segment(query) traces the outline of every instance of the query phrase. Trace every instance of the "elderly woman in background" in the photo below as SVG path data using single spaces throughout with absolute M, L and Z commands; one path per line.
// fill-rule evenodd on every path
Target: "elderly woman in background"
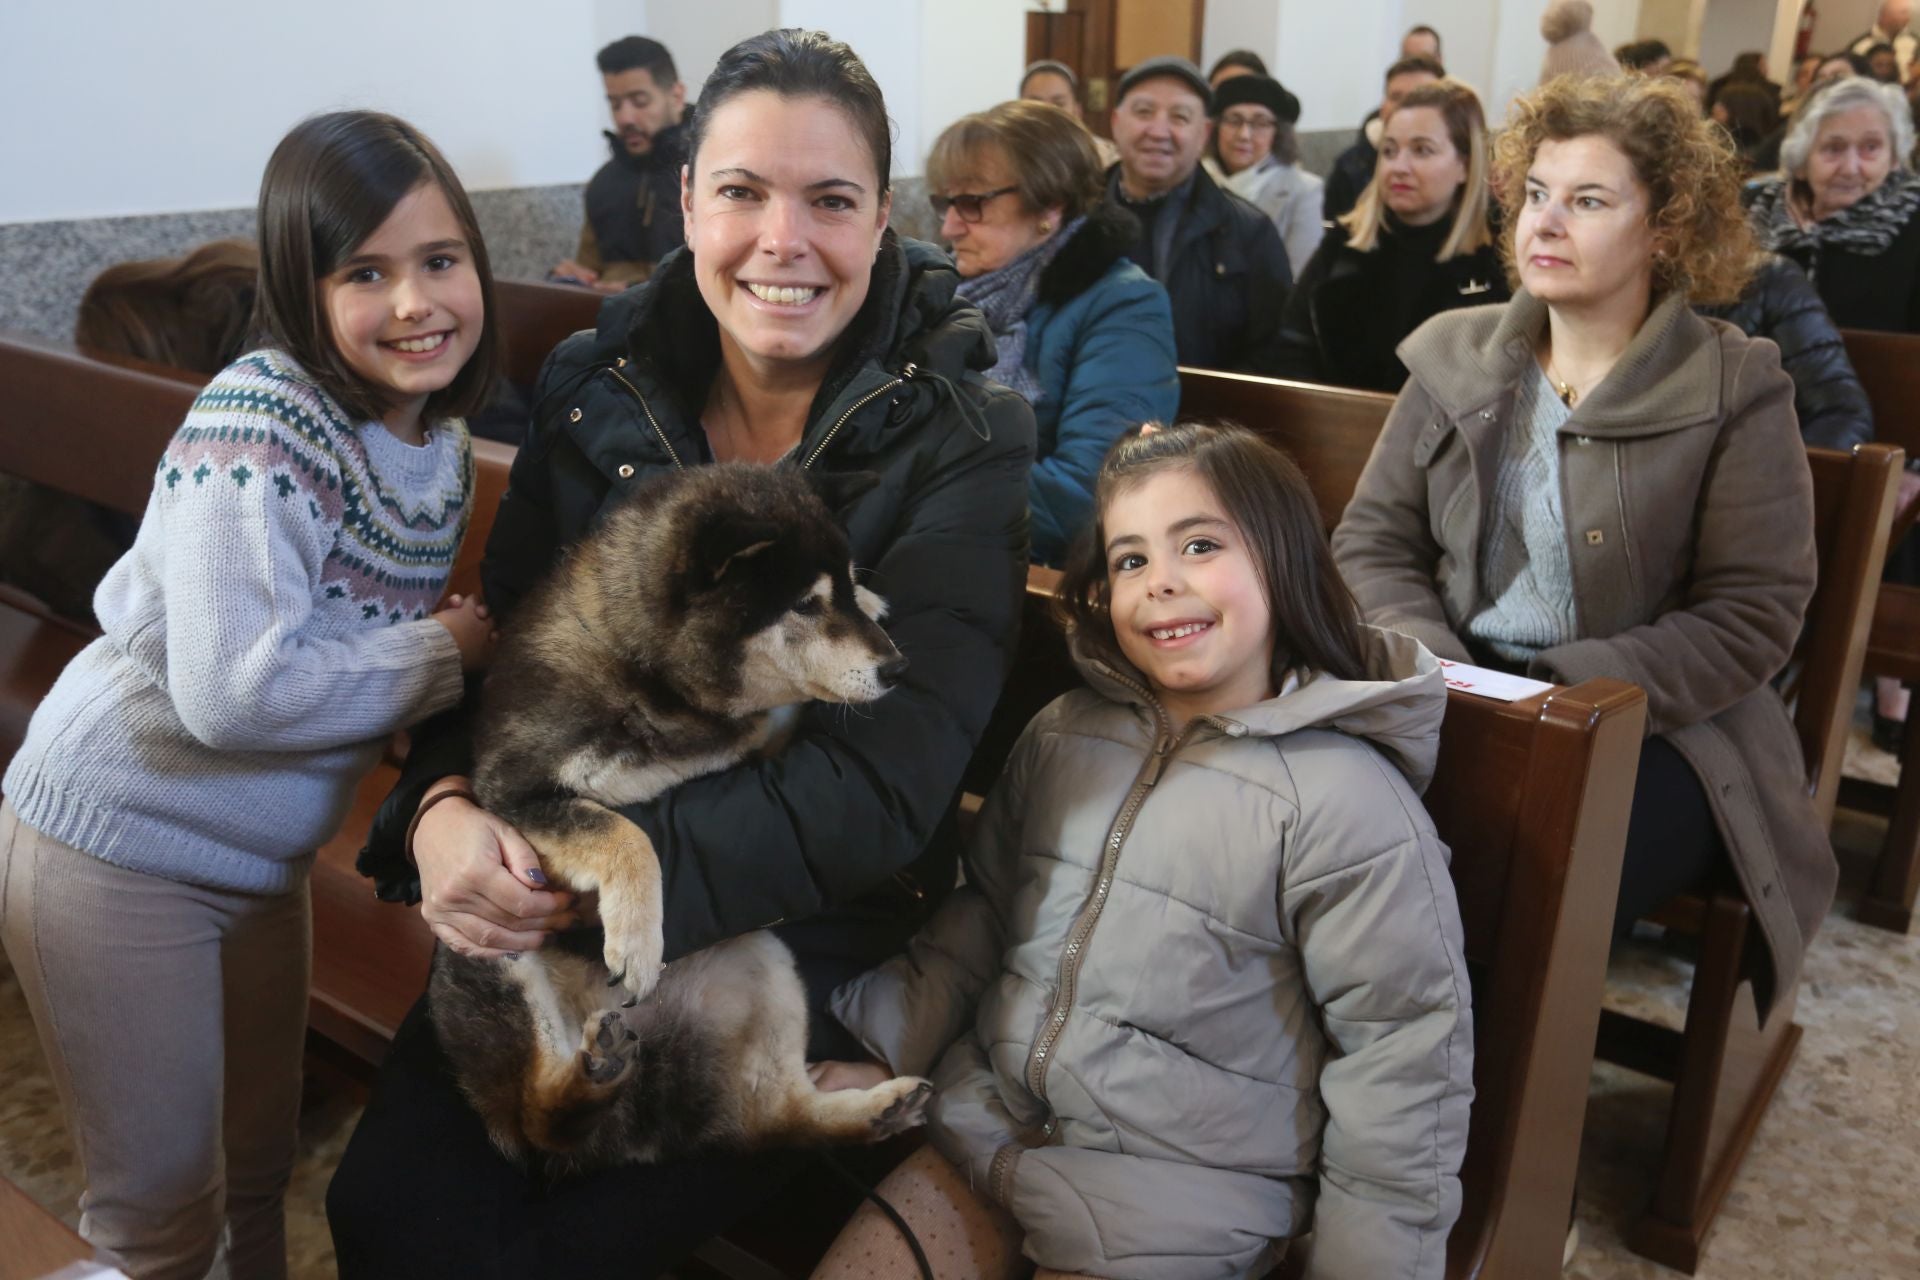
M 1039 431 L 1030 483 L 1032 555 L 1040 563 L 1057 563 L 1089 514 L 1094 476 L 1110 444 L 1129 428 L 1147 420 L 1171 421 L 1179 396 L 1172 314 L 1165 289 L 1124 256 L 1139 231 L 1135 219 L 1106 199 L 1104 177 L 1087 130 L 1064 112 L 1045 104 L 1021 99 L 960 119 L 939 136 L 927 160 L 927 186 L 960 275 L 959 294 L 980 308 L 993 332 L 999 358 L 988 376 L 1018 391 L 1032 404 Z
M 1295 128 L 1301 110 L 1298 98 L 1269 76 L 1247 73 L 1226 78 L 1214 88 L 1211 109 L 1216 128 L 1203 163 L 1226 189 L 1255 205 L 1276 224 L 1294 274 L 1302 272 L 1323 236 L 1323 179 L 1298 168 L 1299 149 Z
M 1399 391 L 1408 374 L 1395 349 L 1417 327 L 1442 311 L 1506 300 L 1509 289 L 1490 228 L 1486 129 L 1478 96 L 1459 82 L 1443 79 L 1411 89 L 1387 117 L 1374 178 L 1351 213 L 1326 229 L 1324 239 L 1298 279 L 1283 317 L 1279 376 L 1389 392 Z
M 1841 327 L 1920 333 L 1920 179 L 1911 168 L 1915 126 L 1900 89 L 1855 75 L 1821 88 L 1802 105 L 1781 148 L 1782 175 L 1757 185 L 1750 201 L 1750 217 L 1766 246 L 1800 264 L 1811 277 L 1835 323 Z M 1882 678 L 1876 682 L 1875 741 L 1886 750 L 1897 750 L 1909 712 L 1909 695 L 1897 681 Z M 1889 555 L 1888 578 L 1904 582 L 1920 581 L 1920 560 L 1911 538 Z M 1910 468 L 1898 496 L 1902 508 L 1920 495 L 1920 475 Z
M 1512 106 L 1494 166 L 1511 230 L 1510 262 L 1520 289 L 1505 307 L 1452 312 L 1433 319 L 1401 347 L 1410 374 L 1332 540 L 1336 560 L 1368 622 L 1411 633 L 1440 655 L 1570 684 L 1602 675 L 1642 686 L 1648 706 L 1615 917 L 1616 933 L 1675 894 L 1722 872 L 1737 877 L 1754 912 L 1768 961 L 1756 984 L 1761 1011 L 1793 988 L 1805 948 L 1830 905 L 1838 871 L 1825 829 L 1808 799 L 1799 741 L 1772 680 L 1788 661 L 1814 587 L 1813 493 L 1789 382 L 1772 345 L 1695 314 L 1691 303 L 1732 301 L 1755 262 L 1733 155 L 1677 84 L 1640 77 L 1557 79 Z
M 1840 80 L 1818 91 L 1798 110 L 1781 150 L 1782 174 L 1757 184 L 1749 200 L 1750 215 L 1763 244 L 1800 264 L 1812 277 L 1836 323 L 1842 327 L 1920 333 L 1920 178 L 1910 168 L 1915 126 L 1899 89 L 1856 76 Z

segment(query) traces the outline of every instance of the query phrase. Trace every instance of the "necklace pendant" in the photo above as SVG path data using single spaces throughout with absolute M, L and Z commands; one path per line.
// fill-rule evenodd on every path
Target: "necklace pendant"
M 1557 394 L 1565 406 L 1570 408 L 1574 406 L 1577 397 L 1574 389 L 1570 384 L 1558 383 L 1556 387 Z

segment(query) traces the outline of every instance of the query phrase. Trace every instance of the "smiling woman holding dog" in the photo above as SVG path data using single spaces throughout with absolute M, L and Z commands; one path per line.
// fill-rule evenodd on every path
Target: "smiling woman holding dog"
M 699 97 L 683 194 L 688 242 L 645 284 L 605 304 L 596 333 L 574 335 L 550 357 L 482 568 L 487 601 L 504 620 L 615 502 L 651 476 L 717 461 L 875 475 L 879 483 L 842 512 L 862 582 L 888 601 L 887 631 L 910 666 L 892 693 L 854 711 L 810 705 L 784 753 L 680 784 L 656 800 L 622 809 L 659 854 L 667 960 L 771 923 L 796 956 L 814 1016 L 813 1057 L 847 1056 L 854 1048 L 819 1013 L 831 988 L 899 948 L 955 873 L 946 828 L 962 771 L 995 703 L 1011 657 L 1026 562 L 1026 497 L 1034 428 L 1026 402 L 971 375 L 993 364 L 994 347 L 981 315 L 955 297 L 958 276 L 942 254 L 889 231 L 889 127 L 878 87 L 850 49 L 818 33 L 780 30 L 749 39 L 724 55 Z M 669 1165 L 631 1165 L 554 1185 L 536 1184 L 500 1156 L 454 1082 L 422 1007 L 400 1029 L 372 1100 L 328 1193 L 341 1276 L 652 1275 L 771 1196 L 802 1167 L 802 1156 L 708 1157 Z M 384 898 L 419 899 L 438 939 L 463 955 L 496 957 L 535 949 L 578 917 L 517 831 L 470 800 L 471 744 L 463 724 L 422 732 L 362 860 Z M 689 634 L 685 659 L 723 669 L 740 656 Z

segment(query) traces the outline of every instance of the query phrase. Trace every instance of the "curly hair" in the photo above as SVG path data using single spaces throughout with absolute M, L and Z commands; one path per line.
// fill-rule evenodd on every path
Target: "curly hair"
M 1657 296 L 1673 290 L 1700 304 L 1736 301 L 1755 267 L 1756 245 L 1740 200 L 1741 164 L 1724 130 L 1702 118 L 1688 93 L 1670 80 L 1633 76 L 1556 78 L 1512 104 L 1507 127 L 1495 143 L 1494 182 L 1506 215 L 1502 249 L 1510 281 L 1519 284 L 1515 245 L 1527 174 L 1541 143 L 1598 135 L 1624 154 L 1649 194 L 1649 221 L 1654 234 L 1653 288 Z

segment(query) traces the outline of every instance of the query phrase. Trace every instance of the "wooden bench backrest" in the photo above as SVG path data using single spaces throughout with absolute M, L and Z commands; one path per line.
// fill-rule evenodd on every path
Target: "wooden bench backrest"
M 1899 445 L 1912 457 L 1920 453 L 1920 335 L 1848 329 L 1841 332 L 1847 355 L 1867 394 L 1874 416 L 1874 439 L 1878 442 Z
M 1807 622 L 1797 654 L 1801 662 L 1794 717 L 1807 769 L 1809 791 L 1823 824 L 1831 820 L 1839 788 L 1842 758 L 1861 674 L 1905 455 L 1898 447 L 1876 442 L 1858 447 L 1852 455 L 1816 448 L 1807 450 L 1814 489 L 1818 585 L 1807 611 Z
M 1645 715 L 1645 694 L 1618 681 L 1595 680 L 1510 705 L 1458 692 L 1450 693 L 1437 773 L 1424 798 L 1437 828 L 1452 850 L 1452 872 L 1461 906 L 1467 955 L 1476 975 L 1476 1098 L 1463 1177 L 1463 1214 L 1450 1242 L 1449 1276 L 1537 1276 L 1557 1268 L 1571 1199 L 1605 969 L 1614 901 Z M 1027 619 L 1009 693 L 1036 708 L 1078 683 L 1048 606 L 1059 574 L 1037 568 L 1029 575 Z
M 1226 421 L 1240 424 L 1285 449 L 1305 473 L 1329 531 L 1338 524 L 1394 401 L 1392 395 L 1184 367 L 1180 368 L 1180 420 Z
M 495 293 L 507 378 L 522 388 L 531 390 L 544 361 L 560 342 L 578 330 L 594 328 L 603 295 L 581 287 L 523 280 L 495 279 Z
M 10 334 L 0 336 L 0 470 L 136 517 L 144 512 L 158 458 L 206 380 L 122 361 L 109 362 L 65 344 Z

